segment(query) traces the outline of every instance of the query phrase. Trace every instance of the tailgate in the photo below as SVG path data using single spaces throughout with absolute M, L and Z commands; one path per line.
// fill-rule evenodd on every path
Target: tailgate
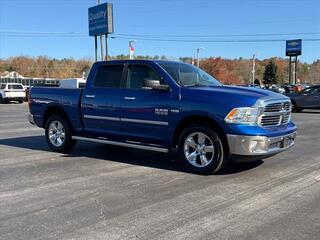
M 24 98 L 25 96 L 25 91 L 23 90 L 12 90 L 8 91 L 5 91 L 5 97 L 8 98 Z

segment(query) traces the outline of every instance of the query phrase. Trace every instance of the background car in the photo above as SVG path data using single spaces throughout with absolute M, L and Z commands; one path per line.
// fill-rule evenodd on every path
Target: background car
M 311 87 L 306 88 L 300 92 L 294 92 L 286 95 L 290 98 L 293 105 L 293 111 L 296 112 L 300 112 L 304 109 L 320 109 L 320 85 L 316 85 Z
M 1 84 L 0 87 L 0 103 L 7 103 L 10 101 L 17 101 L 20 103 L 22 103 L 25 97 L 25 90 L 22 84 L 14 83 L 8 83 L 6 84 Z

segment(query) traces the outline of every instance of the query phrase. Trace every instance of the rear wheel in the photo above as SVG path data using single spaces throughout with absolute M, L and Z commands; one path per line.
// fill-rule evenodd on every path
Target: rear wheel
M 23 103 L 23 99 L 19 99 L 18 101 L 19 103 Z
M 204 125 L 201 126 L 197 125 L 191 125 L 182 132 L 179 139 L 178 147 L 180 158 L 184 165 L 193 172 L 202 174 L 215 173 L 222 170 L 226 166 L 227 162 L 227 158 L 224 153 L 224 148 L 220 137 L 210 126 Z
M 59 152 L 66 152 L 70 150 L 75 146 L 76 142 L 76 141 L 72 139 L 71 128 L 69 123 L 62 116 L 58 115 L 54 115 L 50 117 L 46 123 L 45 132 L 47 142 L 49 147 L 53 150 Z

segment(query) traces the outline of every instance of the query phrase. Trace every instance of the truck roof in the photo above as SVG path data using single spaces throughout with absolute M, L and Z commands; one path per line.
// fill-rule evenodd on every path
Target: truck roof
M 148 62 L 159 63 L 181 63 L 181 62 L 169 60 L 158 60 L 142 59 L 134 59 L 132 60 L 126 59 L 122 60 L 118 60 L 102 61 L 98 61 L 95 63 L 118 63 L 122 64 L 123 62 L 123 64 L 128 62 L 135 63 L 144 63 Z

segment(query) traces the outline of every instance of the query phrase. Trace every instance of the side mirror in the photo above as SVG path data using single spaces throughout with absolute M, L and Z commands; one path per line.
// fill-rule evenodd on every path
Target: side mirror
M 168 85 L 161 85 L 159 80 L 157 80 L 145 79 L 144 83 L 145 87 L 158 90 L 165 91 L 169 91 L 170 89 Z

